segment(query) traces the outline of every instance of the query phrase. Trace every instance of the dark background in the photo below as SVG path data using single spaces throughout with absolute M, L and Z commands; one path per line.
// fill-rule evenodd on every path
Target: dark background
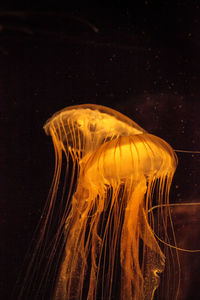
M 78 8 L 78 1 L 73 1 L 73 7 L 60 9 L 57 2 L 48 1 L 48 10 L 44 7 L 24 1 L 2 1 L 0 7 L 0 101 L 1 123 L 1 172 L 0 227 L 1 234 L 0 249 L 0 291 L 1 299 L 10 299 L 27 250 L 44 205 L 52 179 L 54 164 L 54 154 L 50 138 L 46 137 L 42 128 L 46 120 L 55 112 L 69 105 L 87 103 L 101 104 L 114 108 L 127 115 L 148 131 L 161 137 L 171 144 L 174 149 L 200 151 L 200 6 L 197 1 L 175 1 L 171 3 L 161 0 L 158 6 L 157 1 L 138 1 L 130 8 L 127 1 L 111 1 L 109 6 L 98 5 L 94 8 L 91 2 L 84 2 L 91 8 Z M 178 153 L 179 164 L 172 188 L 172 202 L 199 202 L 200 186 L 200 155 Z M 182 299 L 199 299 L 199 256 L 189 254 L 184 260 L 187 265 L 184 270 L 185 280 Z M 194 239 L 191 248 L 200 248 L 198 241 Z

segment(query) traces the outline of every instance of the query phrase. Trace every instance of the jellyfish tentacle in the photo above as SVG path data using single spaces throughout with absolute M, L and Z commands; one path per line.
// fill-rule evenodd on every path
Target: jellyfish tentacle
M 196 206 L 200 206 L 200 203 L 198 202 L 194 202 L 190 203 L 169 203 L 160 205 L 156 205 L 152 207 L 148 210 L 148 213 L 152 213 L 153 210 L 159 209 L 172 208 L 176 207 L 178 208 L 186 206 L 188 206 L 188 208 Z M 172 245 L 172 244 L 167 242 L 160 237 L 159 236 L 156 232 L 152 229 L 153 234 L 156 238 L 158 240 L 162 243 L 170 248 L 173 248 L 179 251 L 185 252 L 192 253 L 200 252 L 200 249 L 187 249 L 179 247 L 176 245 Z

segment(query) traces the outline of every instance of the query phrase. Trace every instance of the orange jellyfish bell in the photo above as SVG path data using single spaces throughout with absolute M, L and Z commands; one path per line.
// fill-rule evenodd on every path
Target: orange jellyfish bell
M 54 114 L 45 124 L 44 129 L 47 134 L 54 135 L 60 143 L 63 150 L 68 152 L 70 148 L 77 153 L 81 153 L 81 157 L 96 149 L 102 144 L 117 137 L 144 133 L 146 131 L 129 118 L 122 114 L 110 108 L 99 105 L 89 104 L 83 104 L 85 105 L 70 106 Z

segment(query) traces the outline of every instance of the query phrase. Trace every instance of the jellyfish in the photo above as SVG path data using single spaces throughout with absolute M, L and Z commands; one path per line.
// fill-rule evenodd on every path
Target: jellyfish
M 39 284 L 41 289 L 42 283 L 51 272 L 52 266 L 52 257 L 57 258 L 53 283 L 53 300 L 76 300 L 117 299 L 150 300 L 154 298 L 154 294 L 159 285 L 159 275 L 165 269 L 165 256 L 154 234 L 154 223 L 149 212 L 155 203 L 161 206 L 169 204 L 169 193 L 172 180 L 177 164 L 177 156 L 169 144 L 160 138 L 148 133 L 133 121 L 120 113 L 110 108 L 98 105 L 88 104 L 68 107 L 54 115 L 46 123 L 44 127 L 46 134 L 51 136 L 55 151 L 55 168 L 53 180 L 48 199 L 44 212 L 45 217 L 42 222 L 37 248 L 30 264 L 43 266 L 44 259 L 46 265 L 44 269 L 42 278 Z M 35 275 L 29 267 L 27 278 L 31 277 L 33 283 Z M 163 214 L 163 223 L 166 228 L 167 220 Z M 54 223 L 56 218 L 56 228 L 51 231 Z M 65 184 L 61 186 L 61 178 Z

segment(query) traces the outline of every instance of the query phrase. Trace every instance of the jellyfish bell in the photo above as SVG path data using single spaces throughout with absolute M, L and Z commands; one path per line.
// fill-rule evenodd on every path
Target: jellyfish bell
M 118 112 L 110 108 L 99 105 L 89 104 L 83 104 L 85 105 L 70 106 L 53 115 L 46 123 L 44 127 L 45 132 L 52 135 L 53 131 L 62 146 L 64 150 L 72 149 L 74 151 L 81 152 L 83 156 L 95 150 L 102 144 L 119 136 L 125 136 L 144 133 L 146 131 L 129 118 Z
M 94 175 L 100 173 L 102 177 L 108 180 L 111 178 L 116 177 L 123 179 L 133 176 L 135 181 L 140 181 L 142 175 L 144 178 L 155 177 L 160 177 L 165 176 L 169 173 L 174 173 L 177 163 L 177 158 L 172 148 L 163 140 L 150 134 L 144 133 L 142 134 L 138 134 L 127 136 L 121 136 L 118 138 L 104 144 L 97 149 L 89 158 L 85 164 L 84 162 L 84 173 L 92 179 L 93 177 L 91 173 Z

